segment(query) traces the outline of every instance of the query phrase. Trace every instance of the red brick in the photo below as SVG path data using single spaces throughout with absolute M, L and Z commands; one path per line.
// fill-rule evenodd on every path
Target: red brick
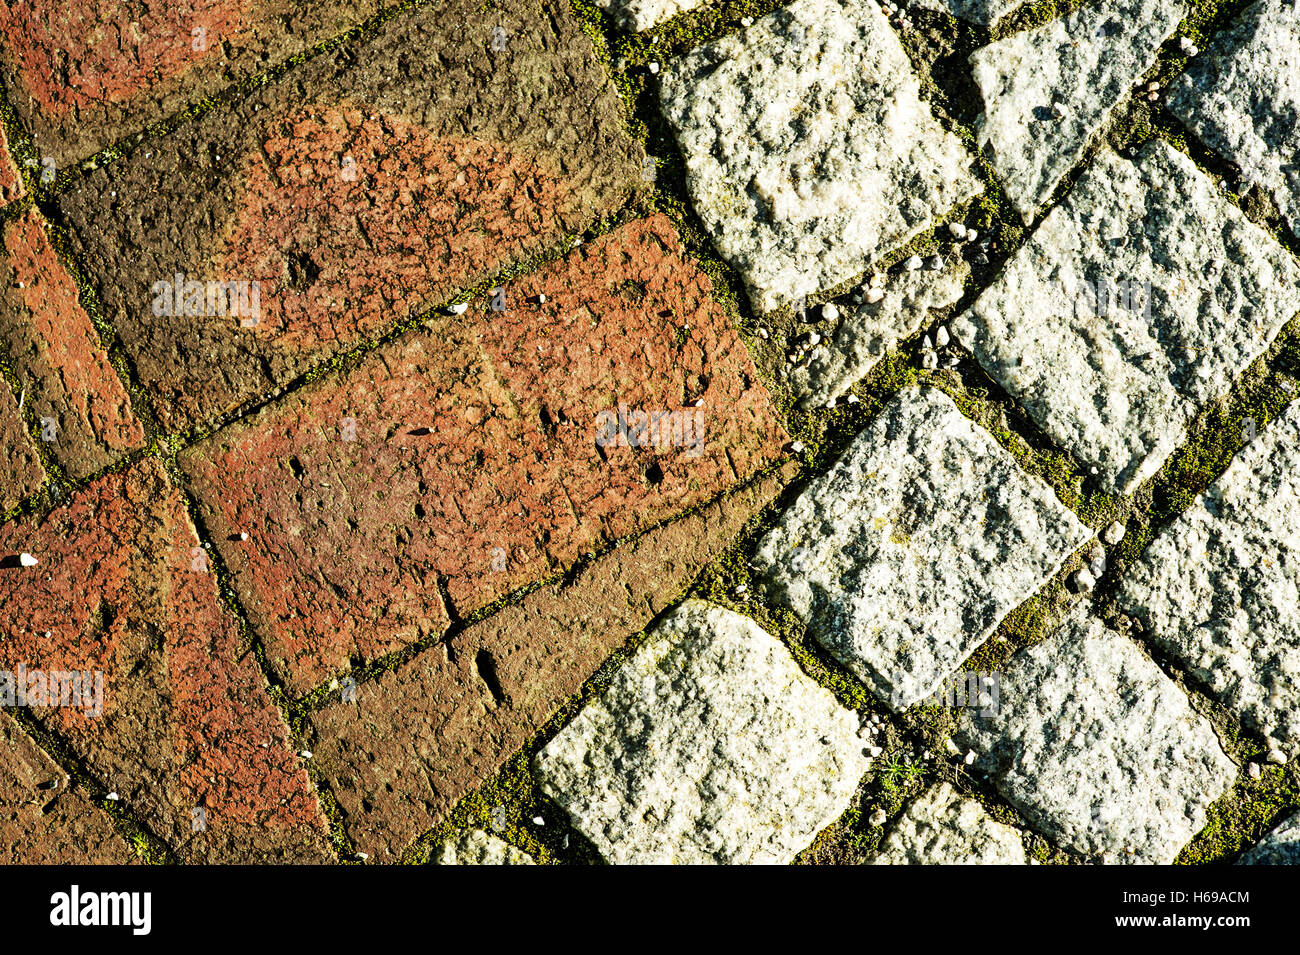
M 0 865 L 102 864 L 126 864 L 133 860 L 130 851 L 106 814 L 93 805 L 80 790 L 70 787 L 70 781 L 54 762 L 39 749 L 12 717 L 0 711 Z
M 34 209 L 4 226 L 4 257 L 0 261 L 0 340 L 7 347 L 13 370 L 27 387 L 33 417 L 54 421 L 50 449 L 74 481 L 94 474 L 144 442 L 143 428 L 132 412 L 129 395 L 109 361 L 99 336 L 79 301 L 77 286 L 52 245 L 46 221 Z
M 309 4 L 288 0 L 181 0 L 128 3 L 121 0 L 17 0 L 0 7 L 0 58 L 8 75 L 10 98 L 42 152 L 55 160 L 59 168 L 71 165 L 165 117 L 351 27 L 377 11 L 376 0 L 314 0 Z
M 0 209 L 22 197 L 26 194 L 25 186 L 15 162 L 9 150 L 8 142 L 4 126 L 0 123 Z
M 551 249 L 641 188 L 640 149 L 627 135 L 618 96 L 564 0 L 500 0 L 486 17 L 478 0 L 444 0 L 397 16 L 361 40 L 301 64 L 239 103 L 193 120 L 81 179 L 58 197 L 77 251 L 165 430 L 184 430 L 266 397 L 339 352 L 366 343 L 489 276 Z M 161 285 L 180 274 L 184 281 L 258 282 L 260 314 L 256 325 L 229 314 L 156 315 L 174 300 Z M 503 51 L 491 49 L 491 31 L 505 22 L 509 38 Z
M 464 794 L 486 781 L 586 682 L 605 659 L 682 595 L 699 571 L 719 554 L 753 514 L 770 502 L 796 469 L 790 465 L 686 517 L 660 527 L 614 550 L 580 572 L 570 584 L 549 585 L 392 671 L 358 687 L 355 702 L 339 702 L 314 715 L 316 760 L 344 812 L 353 844 L 379 862 L 394 862 L 414 839 L 437 824 Z
M 356 660 L 366 660 L 442 631 L 447 619 L 436 584 L 443 578 L 456 613 L 466 614 L 617 539 L 642 531 L 753 474 L 778 456 L 785 436 L 744 345 L 711 295 L 710 280 L 686 260 L 669 221 L 659 216 L 631 224 L 510 286 L 504 315 L 480 308 L 461 317 L 446 316 L 372 353 L 356 367 L 329 374 L 181 454 L 181 460 L 254 625 L 265 637 L 272 665 L 291 690 L 303 693 Z M 702 450 L 677 447 L 597 447 L 597 415 L 620 406 L 700 414 L 705 429 Z M 344 419 L 355 420 L 355 440 L 344 440 Z
M 4 449 L 0 461 L 0 512 L 7 511 L 20 501 L 37 491 L 44 481 L 45 472 L 38 453 L 20 413 L 16 402 L 7 385 L 0 381 L 0 449 Z
M 179 494 L 157 461 L 149 457 L 125 471 L 101 477 L 43 519 L 29 518 L 0 527 L 0 557 L 28 551 L 41 561 L 35 568 L 18 568 L 10 558 L 0 570 L 0 603 L 8 612 L 0 618 L 0 668 L 104 672 L 103 713 L 97 717 L 74 707 L 32 709 L 45 726 L 67 741 L 94 777 L 116 792 L 151 829 L 174 846 L 184 859 L 213 862 L 328 859 L 327 828 L 315 795 L 254 657 L 241 649 L 237 625 L 218 597 L 215 577 L 197 555 L 199 542 Z M 206 809 L 206 831 L 192 832 L 192 809 Z

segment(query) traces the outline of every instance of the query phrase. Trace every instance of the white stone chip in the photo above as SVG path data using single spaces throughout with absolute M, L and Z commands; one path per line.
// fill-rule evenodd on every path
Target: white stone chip
M 1127 494 L 1158 470 L 1170 453 L 1184 441 L 1186 426 L 1207 402 L 1222 395 L 1300 308 L 1300 271 L 1287 252 L 1222 196 L 1188 158 L 1161 141 L 1153 141 L 1133 163 L 1104 150 L 1061 205 L 1053 210 L 971 309 L 949 324 L 953 334 L 1048 434 L 1086 464 L 1097 468 L 1101 482 Z
M 435 860 L 437 864 L 446 865 L 536 865 L 535 859 L 496 837 L 481 830 L 470 830 L 460 834 L 443 845 Z
M 1295 162 L 1300 149 L 1300 18 L 1293 3 L 1259 2 L 1247 9 L 1230 28 L 1217 37 L 1206 55 L 1173 82 L 1168 108 L 1192 129 L 1199 138 L 1241 168 L 1244 183 L 1258 184 L 1270 195 L 1294 232 L 1300 232 L 1300 169 Z
M 34 555 L 24 552 L 19 555 L 19 565 L 24 568 L 36 566 L 40 562 Z
M 810 633 L 893 709 L 902 709 L 930 695 L 990 635 L 1004 616 L 1038 590 L 1091 535 L 1041 480 L 1022 471 L 1013 457 L 959 411 L 951 399 L 937 389 L 910 387 L 901 391 L 826 473 L 813 479 L 761 542 L 753 564 L 770 597 L 793 609 L 808 625 Z
M 720 252 L 740 273 L 756 310 L 765 313 L 856 277 L 877 257 L 917 236 L 984 188 L 971 172 L 974 159 L 956 135 L 943 129 L 920 97 L 920 84 L 894 30 L 872 0 L 798 0 L 758 20 L 751 28 L 703 45 L 665 66 L 661 81 L 662 111 L 674 130 L 686 162 L 687 184 L 695 207 Z
M 828 338 L 826 348 L 813 355 L 808 363 L 789 370 L 788 385 L 804 409 L 811 408 L 836 400 L 846 393 L 874 367 L 897 342 L 914 334 L 927 324 L 931 310 L 951 305 L 960 299 L 969 268 L 960 260 L 940 275 L 923 272 L 904 272 L 897 277 L 889 289 L 842 318 Z
M 1004 185 L 1010 199 L 1028 223 L 1060 182 L 1079 160 L 1089 142 L 1141 75 L 1154 64 L 1160 45 L 1176 30 L 1185 10 L 1181 0 L 1102 0 L 1029 31 L 1014 34 L 974 52 L 969 59 L 986 108 L 976 125 L 976 137 Z
M 1232 784 L 1237 769 L 1221 747 L 1209 723 L 1192 709 L 1184 693 L 1130 641 L 1088 614 L 1085 601 L 1075 608 L 1051 637 L 1015 655 L 1004 670 L 998 715 L 965 715 L 956 735 L 982 753 L 976 767 L 989 774 L 995 786 L 1034 826 L 1060 844 L 1110 862 L 1168 864 L 1205 824 L 1207 807 Z
M 636 32 L 645 31 L 661 23 L 682 12 L 691 10 L 699 6 L 704 0 L 595 0 L 596 5 L 602 9 L 609 11 L 610 16 L 619 27 Z
M 1224 474 L 1178 518 L 1165 528 L 1130 569 L 1118 595 L 1121 608 L 1141 621 L 1153 640 L 1183 664 L 1205 687 L 1253 728 L 1300 753 L 1300 560 L 1300 404 L 1293 403 L 1280 417 L 1238 453 Z
M 1238 861 L 1238 865 L 1300 865 L 1300 811 L 1285 820 L 1255 847 L 1244 854 Z
M 692 598 L 671 613 L 614 676 L 609 686 L 537 755 L 537 770 L 543 791 L 568 811 L 574 823 L 611 863 L 788 863 L 846 809 L 866 768 L 856 717 L 801 671 L 784 645 L 748 618 Z
M 874 865 L 920 864 L 925 865 L 1025 865 L 1027 861 L 1019 833 L 1012 828 L 996 821 L 974 800 L 963 797 L 948 783 L 941 783 L 912 803 L 898 820 L 873 861 Z

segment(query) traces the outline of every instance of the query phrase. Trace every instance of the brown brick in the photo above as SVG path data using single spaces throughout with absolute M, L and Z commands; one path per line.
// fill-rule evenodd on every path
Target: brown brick
M 786 437 L 740 338 L 710 294 L 710 281 L 685 259 L 669 220 L 659 216 L 630 224 L 511 286 L 504 315 L 480 308 L 463 316 L 446 316 L 368 355 L 359 365 L 326 376 L 183 453 L 181 459 L 253 623 L 266 640 L 271 663 L 291 690 L 304 693 L 356 659 L 367 660 L 442 631 L 448 619 L 436 586 L 440 578 L 460 616 L 572 563 L 577 557 L 709 499 L 777 458 Z M 598 447 L 597 416 L 620 406 L 678 413 L 703 423 L 700 447 Z M 355 440 L 345 440 L 345 420 L 354 421 Z
M 69 166 L 163 118 L 340 33 L 377 12 L 376 0 L 179 0 L 163 3 L 152 0 L 130 4 L 115 0 L 16 0 L 0 8 L 0 57 L 10 99 L 42 154 L 54 159 L 59 168 Z
M 26 425 L 19 412 L 18 405 L 6 384 L 0 381 L 0 512 L 6 511 L 39 489 L 45 478 L 44 468 Z
M 503 0 L 486 16 L 478 0 L 447 0 L 398 16 L 365 40 L 303 64 L 234 107 L 214 111 L 92 173 L 59 199 L 106 310 L 168 430 L 203 422 L 292 381 L 325 358 L 368 340 L 503 268 L 555 246 L 563 235 L 585 229 L 600 212 L 619 205 L 638 183 L 641 152 L 626 136 L 618 97 L 564 0 Z M 230 281 L 259 282 L 257 325 L 227 314 L 154 315 L 177 309 L 164 283 Z M 492 50 L 492 30 L 507 30 L 504 50 Z
M 0 209 L 22 197 L 26 194 L 25 186 L 18 169 L 9 149 L 7 136 L 3 124 L 0 124 Z
M 173 845 L 184 859 L 213 862 L 329 859 L 327 828 L 315 795 L 254 658 L 241 648 L 235 621 L 221 603 L 181 497 L 157 461 L 149 457 L 125 471 L 101 477 L 42 520 L 24 519 L 0 527 L 0 598 L 0 668 L 103 672 L 103 710 L 98 716 L 79 707 L 33 707 L 32 713 L 71 746 L 94 776 L 117 793 L 152 830 Z M 14 566 L 11 554 L 30 551 L 41 563 L 28 569 Z M 192 832 L 193 808 L 206 810 L 206 831 Z
M 6 345 L 13 370 L 27 387 L 33 414 L 53 438 L 49 448 L 74 481 L 88 477 L 144 443 L 144 430 L 132 412 L 130 397 L 106 355 L 99 336 L 79 301 L 76 284 L 56 253 L 44 219 L 33 209 L 4 226 L 4 256 L 0 264 L 0 343 Z
M 747 520 L 775 497 L 795 468 L 791 466 L 612 551 L 578 574 L 572 583 L 549 586 L 370 682 L 357 687 L 355 702 L 334 704 L 311 719 L 319 737 L 314 750 L 319 766 L 344 811 L 350 838 L 376 861 L 394 862 L 414 839 L 438 823 L 459 798 L 489 778 L 610 655 L 684 593 L 695 576 L 738 534 Z
M 130 851 L 108 817 L 75 788 L 70 788 L 70 780 L 50 758 L 44 754 L 9 714 L 0 712 L 0 865 L 92 864 L 125 864 L 133 860 Z

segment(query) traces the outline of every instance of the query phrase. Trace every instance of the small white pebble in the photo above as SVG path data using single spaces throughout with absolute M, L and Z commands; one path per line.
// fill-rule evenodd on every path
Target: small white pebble
M 946 347 L 950 341 L 950 336 L 946 326 L 940 326 L 935 335 L 935 343 L 938 348 Z
M 931 339 L 928 334 L 923 336 L 922 343 L 922 348 L 927 351 L 933 349 L 933 344 Z
M 926 262 L 927 268 L 933 271 L 939 271 L 943 269 L 944 265 L 944 261 L 942 257 L 938 255 L 930 257 Z
M 1073 580 L 1076 591 L 1080 593 L 1088 593 L 1092 591 L 1096 584 L 1096 579 L 1092 573 L 1086 567 L 1081 569 L 1074 575 Z
M 828 320 L 836 320 L 839 316 L 839 311 L 836 305 L 832 303 L 827 303 L 822 306 L 821 311 L 822 318 Z
M 369 859 L 369 855 L 367 853 L 358 851 L 355 856 L 360 860 L 365 861 Z
M 545 821 L 542 816 L 536 816 L 531 819 L 533 823 L 538 826 L 545 826 Z
M 886 823 L 888 818 L 886 813 L 881 809 L 877 809 L 872 814 L 869 821 L 872 826 L 877 827 L 881 827 Z
M 659 64 L 653 61 L 649 63 L 648 69 L 651 74 L 657 74 L 659 71 Z
M 765 340 L 769 339 L 769 334 L 768 330 L 764 327 L 760 327 L 756 330 L 759 337 Z
M 753 18 L 747 16 L 747 17 L 742 18 L 740 22 L 743 27 L 747 27 L 751 26 L 753 22 Z
M 796 441 L 791 444 L 791 450 L 795 453 L 801 453 L 804 449 L 804 443 L 800 441 Z
M 964 223 L 952 222 L 948 224 L 948 226 L 950 232 L 954 238 L 960 241 L 966 236 L 966 229 Z
M 884 752 L 882 747 L 874 745 L 868 748 L 868 755 L 872 758 L 878 757 Z
M 822 336 L 816 332 L 812 332 L 809 336 L 809 345 L 814 346 L 820 343 Z
M 1117 522 L 1113 522 L 1103 531 L 1101 536 L 1103 541 L 1109 545 L 1115 545 L 1121 542 L 1125 535 L 1126 530 L 1124 524 Z
M 976 241 L 979 235 L 978 231 L 974 229 L 968 229 L 966 233 L 966 241 L 971 242 Z
M 468 307 L 468 303 L 459 303 L 448 307 L 448 313 L 454 315 L 459 315 L 464 314 Z
M 20 553 L 19 560 L 20 566 L 25 567 L 31 567 L 36 566 L 39 562 L 39 560 L 31 554 L 26 552 Z
M 951 756 L 956 757 L 961 755 L 961 752 L 959 748 L 953 740 L 949 739 L 945 741 L 945 751 Z
M 1276 747 L 1272 747 L 1267 751 L 1266 761 L 1275 764 L 1282 765 L 1287 762 L 1287 758 L 1284 752 L 1280 749 Z
M 915 271 L 920 269 L 923 265 L 923 261 L 919 255 L 912 255 L 904 262 L 904 268 L 908 271 Z
M 1252 779 L 1258 780 L 1261 776 L 1261 767 L 1256 763 L 1252 762 L 1247 765 L 1247 775 Z
M 547 301 L 547 296 L 543 293 L 544 294 L 539 294 L 538 298 L 539 304 L 545 304 Z
M 1195 49 L 1193 41 L 1188 37 L 1184 36 L 1179 38 L 1179 45 L 1182 51 L 1186 53 L 1190 50 Z
M 977 755 L 974 750 L 969 750 L 966 754 L 963 760 L 964 764 L 968 766 L 972 765 L 977 760 Z
M 239 535 L 239 539 L 242 541 L 247 541 L 249 538 L 249 534 L 246 532 L 241 532 Z
M 865 300 L 869 303 L 875 303 L 881 301 L 884 297 L 885 293 L 881 288 L 874 287 L 869 289 L 865 296 Z
M 313 753 L 308 750 L 303 750 L 300 754 L 301 757 L 305 759 L 313 759 Z
M 856 394 L 850 393 L 847 398 L 847 402 L 850 404 L 857 404 L 860 400 Z
M 927 350 L 922 352 L 922 368 L 926 370 L 934 370 L 938 368 L 938 354 L 931 350 Z
M 114 792 L 110 792 L 105 798 L 109 801 L 119 801 L 120 797 L 118 793 Z
M 878 272 L 871 275 L 869 281 L 869 286 L 873 288 L 879 287 L 883 287 L 885 282 L 886 276 L 882 273 Z

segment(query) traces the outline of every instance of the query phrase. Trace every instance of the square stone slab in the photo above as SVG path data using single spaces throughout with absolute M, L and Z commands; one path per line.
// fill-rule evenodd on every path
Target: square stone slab
M 537 755 L 537 769 L 544 792 L 567 810 L 575 824 L 611 863 L 789 863 L 824 827 L 843 814 L 866 768 L 856 717 L 801 671 L 785 647 L 745 616 L 696 600 L 688 600 L 668 616 L 614 677 L 605 691 Z
M 1028 223 L 1081 156 L 1086 146 L 1137 80 L 1154 64 L 1160 45 L 1172 34 L 1183 16 L 1184 6 L 1179 0 L 1102 0 L 1035 29 L 1012 35 L 974 52 L 969 59 L 986 108 L 976 127 L 977 138 L 1022 217 Z
M 1271 195 L 1294 232 L 1300 233 L 1300 167 L 1295 163 L 1300 147 L 1300 14 L 1293 3 L 1260 2 L 1247 9 L 1230 29 L 1218 35 L 1205 55 L 1195 61 L 1172 85 L 1167 106 L 1204 142 L 1239 166 L 1244 183 L 1258 184 Z
M 873 0 L 797 0 L 742 31 L 704 45 L 666 65 L 660 102 L 686 160 L 688 191 L 719 252 L 740 272 L 756 310 L 767 312 L 861 275 L 873 259 L 931 227 L 939 218 L 984 189 L 970 172 L 973 158 L 955 135 L 944 130 L 921 100 L 919 82 L 895 33 Z
M 1294 403 L 1274 423 L 1236 455 L 1226 472 L 1180 517 L 1163 530 L 1128 573 L 1119 595 L 1120 606 L 1143 622 L 1146 632 L 1252 728 L 1275 736 L 1292 755 L 1300 752 L 1300 521 L 1300 404 Z
M 799 614 L 817 640 L 889 705 L 900 710 L 930 695 L 990 635 L 1005 615 L 1037 591 L 1091 534 L 1041 480 L 1021 471 L 1013 457 L 966 417 L 945 394 L 933 388 L 907 388 L 859 436 L 828 472 L 813 479 L 763 540 L 752 565 L 770 596 Z
M 1289 253 L 1227 201 L 1189 159 L 1161 141 L 1154 141 L 1131 163 L 1105 150 L 968 311 L 951 323 L 952 332 L 990 374 L 1025 407 L 1039 427 L 1086 464 L 1097 467 L 1102 482 L 1126 495 L 1155 473 L 1184 438 L 1186 426 L 1207 402 L 1222 395 L 1300 308 L 1300 273 Z
M 963 797 L 949 783 L 941 783 L 912 803 L 899 819 L 872 864 L 877 865 L 917 864 L 928 865 L 1026 865 L 1027 861 L 1020 835 L 1012 828 L 996 821 L 975 800 Z
M 1222 749 L 1208 722 L 1193 711 L 1184 693 L 1128 639 L 1105 628 L 1081 602 L 1050 637 L 1014 656 L 1001 682 L 1002 704 L 997 716 L 967 716 L 956 738 L 979 754 L 975 768 L 990 775 L 997 788 L 1035 827 L 1065 847 L 1104 857 L 1107 862 L 1167 864 L 1206 823 L 1206 809 L 1231 784 L 1237 769 Z

